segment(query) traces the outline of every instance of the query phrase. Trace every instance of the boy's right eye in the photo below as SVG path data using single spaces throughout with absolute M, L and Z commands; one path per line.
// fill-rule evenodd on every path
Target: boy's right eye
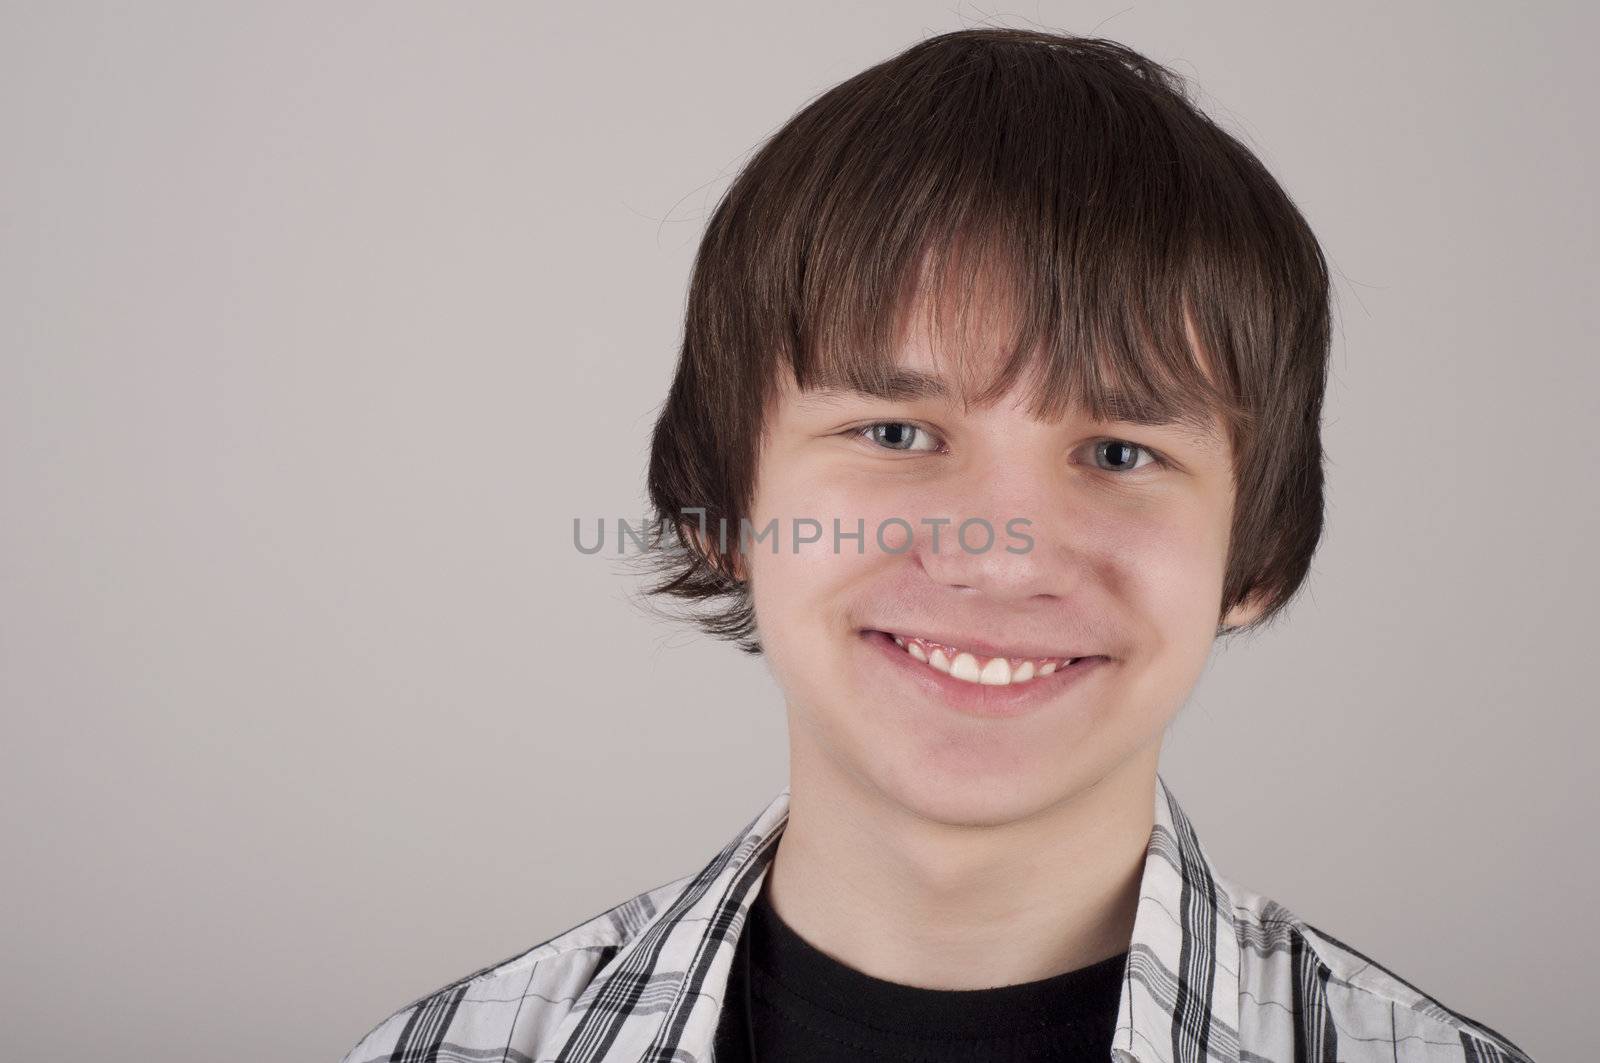
M 925 428 L 906 422 L 878 422 L 863 426 L 852 431 L 884 449 L 915 452 L 936 451 L 939 446 L 937 438 Z

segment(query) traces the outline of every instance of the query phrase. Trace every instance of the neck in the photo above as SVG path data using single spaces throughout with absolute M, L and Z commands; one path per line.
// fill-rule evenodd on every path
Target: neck
M 824 756 L 791 756 L 789 816 L 764 887 L 777 914 L 813 946 L 858 971 L 896 983 L 936 989 L 976 989 L 1034 981 L 1098 963 L 1129 948 L 1145 855 L 1152 826 L 1158 744 L 1120 765 L 1099 782 L 1025 819 L 985 826 L 940 823 L 921 816 L 832 766 Z

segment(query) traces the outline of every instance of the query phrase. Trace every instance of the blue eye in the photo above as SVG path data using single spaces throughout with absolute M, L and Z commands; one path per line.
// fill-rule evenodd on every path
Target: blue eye
M 907 422 L 878 422 L 850 430 L 851 434 L 866 439 L 880 449 L 915 453 L 937 452 L 942 447 L 938 437 L 921 426 Z M 1094 443 L 1095 465 L 1103 471 L 1126 473 L 1137 471 L 1151 464 L 1165 468 L 1169 464 L 1162 456 L 1149 448 L 1125 440 L 1105 439 Z M 1140 462 L 1141 455 L 1149 460 Z
M 1137 455 L 1142 453 L 1149 456 L 1150 462 L 1163 467 L 1166 463 L 1152 451 L 1145 447 L 1122 440 L 1100 440 L 1095 445 L 1095 452 L 1097 463 L 1103 448 L 1111 450 L 1116 455 L 1111 460 L 1112 468 L 1106 471 L 1129 472 L 1134 471 L 1145 466 L 1139 464 L 1123 466 L 1123 462 L 1137 460 Z
M 918 452 L 937 450 L 939 445 L 935 436 L 919 426 L 904 422 L 878 422 L 855 430 L 858 434 L 885 449 Z

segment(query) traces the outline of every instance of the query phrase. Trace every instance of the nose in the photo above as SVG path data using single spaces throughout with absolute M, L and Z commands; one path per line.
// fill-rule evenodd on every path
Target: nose
M 978 464 L 950 472 L 928 496 L 929 511 L 922 515 L 916 538 L 916 558 L 931 579 L 952 589 L 1001 602 L 1016 602 L 1069 595 L 1081 578 L 1083 559 L 1073 547 L 1071 508 L 1058 501 L 1062 489 L 1057 473 L 1040 462 L 1022 459 Z

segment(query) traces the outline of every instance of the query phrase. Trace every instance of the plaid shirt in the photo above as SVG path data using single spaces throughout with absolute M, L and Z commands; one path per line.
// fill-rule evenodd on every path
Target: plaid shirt
M 1382 966 L 1273 901 L 1219 877 L 1172 792 L 1158 775 L 1154 827 L 1148 844 L 1110 1063 L 1285 1063 L 1291 1061 L 1422 1063 L 1532 1060 L 1503 1035 L 1443 1005 Z M 709 1063 L 735 944 L 786 822 L 790 792 L 785 788 L 699 872 L 649 890 L 527 951 L 452 983 L 402 1008 L 370 1031 L 343 1063 Z

